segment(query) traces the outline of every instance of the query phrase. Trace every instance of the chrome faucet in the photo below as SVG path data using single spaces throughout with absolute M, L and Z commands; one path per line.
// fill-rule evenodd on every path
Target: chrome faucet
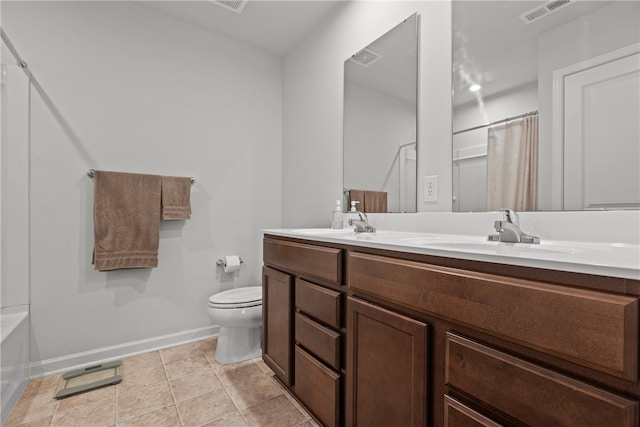
M 360 219 L 349 219 L 349 225 L 354 226 L 354 231 L 357 233 L 375 233 L 376 231 L 375 227 L 371 226 L 368 222 L 368 218 L 365 213 L 360 211 L 356 211 Z
M 494 227 L 498 234 L 492 234 L 488 236 L 488 241 L 494 241 L 518 243 L 540 244 L 540 240 L 539 237 L 527 235 L 519 228 L 519 218 L 517 213 L 513 210 L 504 208 L 500 210 L 503 212 L 503 220 L 496 220 L 494 223 Z

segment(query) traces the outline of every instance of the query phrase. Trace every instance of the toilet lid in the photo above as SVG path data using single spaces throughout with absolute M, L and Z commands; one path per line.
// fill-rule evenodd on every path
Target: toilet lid
M 209 298 L 209 303 L 217 305 L 232 305 L 236 306 L 239 304 L 247 304 L 256 305 L 256 303 L 261 303 L 262 299 L 262 286 L 253 286 L 251 287 L 245 287 L 228 290 L 215 294 Z

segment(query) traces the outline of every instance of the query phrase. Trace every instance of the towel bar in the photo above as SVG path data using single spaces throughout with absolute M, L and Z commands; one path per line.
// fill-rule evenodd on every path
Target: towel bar
M 95 174 L 95 170 L 94 169 L 90 169 L 87 174 L 90 178 L 93 178 Z M 191 177 L 190 179 L 192 184 L 194 184 L 196 180 L 195 177 Z

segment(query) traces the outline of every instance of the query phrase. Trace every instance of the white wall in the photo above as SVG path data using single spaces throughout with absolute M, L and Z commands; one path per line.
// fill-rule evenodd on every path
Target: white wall
M 425 203 L 418 199 L 418 210 L 451 210 L 451 8 L 450 1 L 367 2 L 348 2 L 298 45 L 285 58 L 284 64 L 283 183 L 283 225 L 289 227 L 312 226 L 328 226 L 335 200 L 342 197 L 342 154 L 343 72 L 344 60 L 382 35 L 415 12 L 420 13 L 420 58 L 418 140 L 419 163 L 417 176 L 440 175 L 440 197 L 438 203 Z M 419 178 L 418 195 L 423 193 L 422 179 Z
M 360 189 L 387 192 L 388 205 L 388 212 L 400 212 L 399 193 L 399 167 L 400 161 L 399 146 L 416 141 L 416 105 L 398 98 L 349 81 L 344 90 L 344 140 L 350 142 L 344 145 L 344 163 L 351 166 L 344 170 L 344 186 L 348 189 Z
M 32 362 L 45 370 L 83 361 L 69 355 L 140 342 L 170 335 L 174 339 L 213 331 L 206 311 L 207 297 L 223 288 L 260 283 L 262 254 L 259 229 L 281 226 L 282 58 L 211 33 L 127 2 L 2 2 L 2 26 L 33 72 L 31 104 L 31 262 Z M 95 272 L 92 266 L 92 181 L 85 175 L 89 168 L 197 177 L 192 190 L 192 218 L 184 222 L 163 222 L 160 232 L 159 267 L 154 269 Z M 246 262 L 236 278 L 223 275 L 214 262 L 226 254 L 239 254 Z

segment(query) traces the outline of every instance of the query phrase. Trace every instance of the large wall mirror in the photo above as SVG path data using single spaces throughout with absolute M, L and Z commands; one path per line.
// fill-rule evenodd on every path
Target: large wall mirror
M 344 90 L 343 181 L 345 189 L 345 201 L 354 200 L 359 202 L 358 209 L 367 212 L 416 212 L 417 106 L 418 30 L 418 15 L 413 15 L 346 60 L 344 64 Z
M 453 31 L 453 211 L 491 211 L 504 207 L 519 210 L 554 210 L 639 209 L 640 202 L 640 1 L 469 1 L 453 0 L 452 5 Z

